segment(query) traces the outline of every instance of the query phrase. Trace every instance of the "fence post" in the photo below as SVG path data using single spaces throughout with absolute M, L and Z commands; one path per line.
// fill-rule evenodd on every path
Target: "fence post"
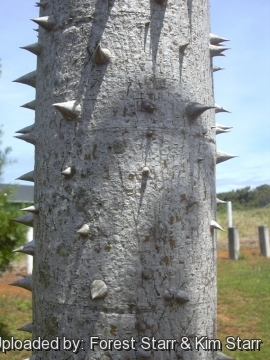
M 231 228 L 232 226 L 232 205 L 231 201 L 228 201 L 227 204 L 227 216 L 228 228 Z
M 234 227 L 230 227 L 228 228 L 229 246 L 229 258 L 234 260 L 238 260 L 240 247 L 239 236 L 238 228 Z
M 266 257 L 270 257 L 270 251 L 269 236 L 268 225 L 258 226 L 259 235 L 259 239 L 261 255 Z
M 29 255 L 25 255 L 27 256 L 27 273 L 28 275 L 32 274 L 33 262 L 33 256 Z M 27 234 L 27 242 L 32 241 L 33 239 L 33 228 L 31 227 L 29 227 Z

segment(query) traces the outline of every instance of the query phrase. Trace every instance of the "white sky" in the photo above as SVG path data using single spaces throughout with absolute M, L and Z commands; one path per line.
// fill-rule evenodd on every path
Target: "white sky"
M 233 127 L 231 133 L 218 135 L 217 140 L 217 149 L 240 156 L 217 166 L 217 192 L 227 191 L 247 186 L 253 187 L 264 184 L 270 184 L 270 70 L 270 0 L 211 0 L 211 32 L 232 40 L 224 44 L 232 49 L 225 52 L 226 57 L 214 57 L 214 64 L 226 69 L 214 74 L 215 86 L 215 101 L 233 113 L 221 113 L 216 115 L 216 122 Z M 18 177 L 34 168 L 34 146 L 14 138 L 15 131 L 34 123 L 34 111 L 19 107 L 23 104 L 33 100 L 35 96 L 34 88 L 20 84 L 12 83 L 12 80 L 36 69 L 36 56 L 18 47 L 37 42 L 37 33 L 31 29 L 38 27 L 28 19 L 38 17 L 38 9 L 34 5 L 34 1 L 20 0 L 1 0 L 0 5 L 0 55 L 2 66 L 2 75 L 0 79 L 0 123 L 4 132 L 2 148 L 6 146 L 12 146 L 12 157 L 17 160 L 16 164 L 5 168 L 2 183 L 12 183 L 31 184 L 26 182 L 14 181 Z

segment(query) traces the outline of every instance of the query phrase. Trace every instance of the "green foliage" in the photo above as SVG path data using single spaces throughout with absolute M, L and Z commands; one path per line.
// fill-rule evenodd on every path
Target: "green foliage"
M 26 241 L 26 234 L 27 230 L 25 226 L 14 222 L 10 221 L 10 219 L 20 216 L 21 212 L 17 208 L 13 206 L 8 202 L 8 198 L 16 191 L 16 187 L 10 185 L 9 187 L 0 191 L 0 224 L 1 222 L 0 231 L 0 273 L 6 270 L 10 262 L 14 258 L 14 254 L 11 251 Z M 12 162 L 8 157 L 8 155 L 12 148 L 8 147 L 3 150 L 3 152 L 0 148 L 0 177 L 3 173 L 3 167 L 8 164 Z M 0 128 L 0 138 L 3 133 Z M 0 139 L 0 146 L 2 143 Z
M 9 160 L 8 155 L 11 151 L 11 147 L 7 147 L 3 150 L 0 149 L 0 177 L 2 176 L 3 172 L 3 167 L 6 165 L 10 164 L 14 162 L 15 161 L 10 159 Z M 0 138 L 2 137 L 3 133 L 3 132 L 0 128 Z M 0 139 L 0 145 L 2 145 L 2 141 Z
M 264 184 L 253 189 L 249 186 L 245 187 L 241 189 L 234 190 L 217 194 L 218 198 L 225 201 L 232 201 L 234 209 L 239 209 L 255 207 L 264 207 L 270 204 L 270 185 Z
M 16 190 L 15 186 L 11 186 L 0 192 L 0 219 L 1 223 L 0 232 L 0 273 L 6 270 L 11 260 L 14 259 L 14 255 L 11 251 L 22 244 L 26 242 L 26 237 L 27 227 L 24 225 L 9 220 L 16 217 L 21 216 L 20 210 L 9 204 L 8 199 Z

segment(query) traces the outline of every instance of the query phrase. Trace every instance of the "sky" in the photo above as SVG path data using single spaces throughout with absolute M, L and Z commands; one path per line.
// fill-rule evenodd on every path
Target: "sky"
M 217 165 L 217 192 L 221 192 L 233 190 L 247 186 L 255 187 L 264 184 L 270 184 L 270 0 L 211 0 L 211 32 L 231 40 L 223 44 L 232 49 L 225 52 L 226 57 L 214 57 L 214 64 L 226 69 L 214 73 L 215 102 L 232 112 L 216 114 L 216 122 L 233 127 L 231 133 L 217 135 L 217 148 L 222 151 L 239 156 L 231 160 Z M 12 147 L 11 157 L 17 160 L 15 164 L 5 167 L 1 183 L 18 183 L 26 185 L 31 185 L 26 181 L 14 181 L 19 176 L 34 169 L 34 146 L 14 138 L 15 131 L 34 123 L 34 111 L 19 107 L 35 98 L 34 88 L 11 81 L 36 69 L 36 56 L 18 47 L 28 45 L 37 41 L 37 33 L 32 29 L 38 27 L 28 19 L 38 17 L 38 8 L 34 6 L 36 2 L 28 0 L 1 0 L 0 5 L 0 55 L 2 67 L 2 74 L 0 80 L 0 123 L 4 132 L 1 148 L 8 146 Z

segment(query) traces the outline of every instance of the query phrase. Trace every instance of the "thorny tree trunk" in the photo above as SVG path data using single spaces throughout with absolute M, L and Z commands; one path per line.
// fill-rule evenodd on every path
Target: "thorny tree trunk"
M 141 357 L 156 359 L 214 359 L 214 352 L 201 350 L 182 351 L 179 345 L 182 337 L 187 337 L 193 346 L 195 337 L 206 336 L 211 339 L 216 339 L 216 244 L 211 222 L 216 212 L 215 183 L 216 154 L 214 124 L 214 110 L 195 103 L 214 106 L 212 87 L 212 70 L 209 49 L 209 0 L 168 0 L 167 5 L 161 1 L 121 0 L 48 0 L 40 4 L 39 43 L 33 47 L 38 57 L 36 80 L 36 103 L 29 106 L 36 109 L 36 119 L 33 131 L 26 136 L 35 144 L 35 203 L 39 205 L 39 213 L 34 215 L 35 249 L 33 280 L 33 338 L 52 339 L 65 337 L 70 340 L 84 339 L 77 354 L 70 351 L 36 351 L 36 359 L 133 359 Z M 137 351 L 89 349 L 89 339 L 94 336 L 104 339 L 135 339 Z M 143 336 L 158 339 L 174 339 L 180 342 L 173 351 L 140 351 L 140 341 Z

